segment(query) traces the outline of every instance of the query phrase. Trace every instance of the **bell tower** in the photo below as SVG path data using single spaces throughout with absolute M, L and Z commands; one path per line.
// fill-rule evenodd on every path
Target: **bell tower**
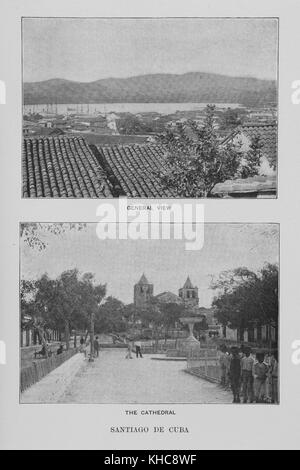
M 179 296 L 184 302 L 186 306 L 193 307 L 198 307 L 199 303 L 198 287 L 193 286 L 191 282 L 189 275 L 183 287 L 179 289 Z
M 134 289 L 134 304 L 136 308 L 145 308 L 153 296 L 154 291 L 154 287 L 153 284 L 149 283 L 145 275 L 143 274 L 141 278 L 137 284 L 135 284 Z

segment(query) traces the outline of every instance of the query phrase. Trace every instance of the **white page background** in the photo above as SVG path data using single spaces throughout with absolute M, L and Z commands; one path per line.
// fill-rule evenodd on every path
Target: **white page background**
M 7 366 L 0 365 L 0 448 L 7 449 L 258 449 L 288 449 L 299 448 L 300 428 L 300 366 L 292 365 L 292 342 L 300 337 L 299 241 L 300 237 L 299 211 L 300 139 L 300 105 L 292 105 L 292 81 L 300 80 L 299 31 L 300 4 L 298 0 L 204 1 L 112 1 L 86 0 L 82 2 L 55 0 L 44 2 L 33 0 L 2 0 L 0 7 L 0 79 L 6 81 L 7 105 L 0 105 L 0 153 L 1 163 L 0 206 L 1 210 L 0 327 L 0 340 L 5 341 L 7 348 Z M 34 221 L 96 221 L 97 200 L 21 200 L 21 142 L 22 138 L 21 75 L 21 16 L 265 16 L 280 17 L 279 195 L 278 200 L 208 200 L 205 204 L 206 222 L 279 222 L 281 226 L 281 276 L 280 299 L 281 327 L 281 406 L 264 407 L 217 405 L 183 405 L 174 407 L 177 417 L 125 417 L 124 409 L 145 407 L 105 405 L 19 405 L 19 312 L 18 287 L 19 265 L 19 222 Z M 110 426 L 139 425 L 180 425 L 189 427 L 190 435 L 116 435 L 109 432 Z

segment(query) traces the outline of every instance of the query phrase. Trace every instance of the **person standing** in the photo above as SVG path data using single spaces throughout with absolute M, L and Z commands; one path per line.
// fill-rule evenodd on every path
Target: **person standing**
M 100 350 L 99 339 L 97 335 L 94 341 L 94 353 L 95 357 L 99 358 L 99 348 Z
M 133 359 L 132 354 L 132 343 L 131 341 L 127 339 L 126 341 L 127 345 L 127 353 L 125 357 L 125 359 Z
M 84 348 L 85 341 L 83 336 L 81 336 L 80 341 L 80 352 L 83 352 Z
M 226 386 L 226 382 L 227 368 L 226 347 L 221 345 L 219 359 L 219 363 L 221 374 L 221 386 L 225 387 Z
M 233 398 L 233 403 L 240 403 L 240 395 L 241 373 L 241 361 L 239 355 L 239 350 L 237 347 L 233 347 L 232 350 L 232 358 L 230 364 L 230 376 L 231 386 L 233 394 L 234 400 Z
M 256 403 L 263 403 L 265 399 L 266 395 L 266 385 L 267 377 L 269 369 L 268 366 L 264 362 L 264 357 L 265 357 L 264 353 L 257 353 L 256 356 L 257 362 L 253 365 L 254 387 L 254 391 L 255 399 Z
M 138 357 L 143 358 L 142 351 L 141 352 L 142 345 L 140 341 L 136 341 L 138 342 L 135 342 L 136 353 L 136 357 L 138 358 L 140 358 Z
M 270 370 L 271 376 L 271 381 L 272 399 L 272 403 L 277 404 L 279 403 L 279 399 L 278 380 L 278 372 L 279 368 L 278 361 L 278 354 L 279 353 L 275 352 L 272 354 L 271 361 L 271 372 Z
M 248 398 L 251 404 L 253 401 L 253 372 L 254 360 L 251 355 L 251 351 L 249 348 L 244 350 L 244 356 L 241 361 L 242 377 L 242 387 L 243 399 L 243 403 L 248 403 Z

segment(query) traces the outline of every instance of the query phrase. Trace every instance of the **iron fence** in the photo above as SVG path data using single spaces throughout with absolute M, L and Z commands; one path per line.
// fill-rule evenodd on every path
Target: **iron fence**
M 21 392 L 25 391 L 28 388 L 38 382 L 47 375 L 79 352 L 75 349 L 71 349 L 59 355 L 50 357 L 50 358 L 34 361 L 32 365 L 22 369 L 20 376 L 20 388 Z

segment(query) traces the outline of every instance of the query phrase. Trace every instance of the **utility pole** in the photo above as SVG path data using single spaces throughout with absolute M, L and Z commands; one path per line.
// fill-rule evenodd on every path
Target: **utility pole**
M 90 330 L 90 355 L 89 362 L 94 362 L 94 313 L 91 313 Z

